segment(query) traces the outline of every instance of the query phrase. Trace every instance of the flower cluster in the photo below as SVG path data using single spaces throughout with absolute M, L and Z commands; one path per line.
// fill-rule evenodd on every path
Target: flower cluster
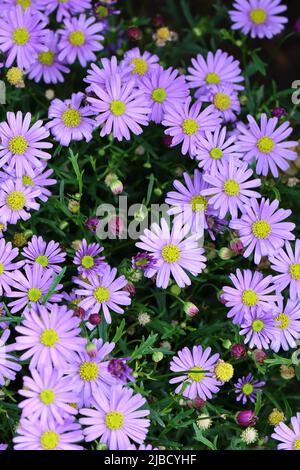
M 258 56 L 242 71 L 241 62 L 213 42 L 212 50 L 203 50 L 180 68 L 168 50 L 179 37 L 160 16 L 153 19 L 153 47 L 143 51 L 136 43 L 143 37 L 140 28 L 131 25 L 124 39 L 123 22 L 110 28 L 110 15 L 118 15 L 117 0 L 4 0 L 0 15 L 0 50 L 11 94 L 0 128 L 0 372 L 1 402 L 9 387 L 17 386 L 11 408 L 19 417 L 10 446 L 17 450 L 78 450 L 106 448 L 110 450 L 156 450 L 161 443 L 178 449 L 166 436 L 172 425 L 184 441 L 182 422 L 195 420 L 196 441 L 213 449 L 219 442 L 201 435 L 212 430 L 215 421 L 226 422 L 229 412 L 217 400 L 224 396 L 233 407 L 236 425 L 245 428 L 229 446 L 266 444 L 255 427 L 267 393 L 269 369 L 278 365 L 283 381 L 299 376 L 298 346 L 300 338 L 300 246 L 293 212 L 275 186 L 286 182 L 285 176 L 299 161 L 296 140 L 292 140 L 294 110 L 289 121 L 285 110 L 277 107 L 271 114 L 262 102 L 263 86 L 245 113 L 252 67 L 263 68 Z M 135 177 L 140 162 L 150 181 L 143 200 L 147 209 L 153 194 L 164 201 L 169 209 L 141 233 L 135 242 L 119 245 L 102 240 L 97 229 L 105 221 L 96 206 L 130 189 L 123 186 L 122 174 L 127 172 L 134 196 L 138 193 Z M 232 21 L 232 30 L 219 33 L 242 47 L 245 60 L 245 39 L 235 40 L 235 33 L 267 40 L 280 33 L 287 22 L 281 0 L 235 0 L 227 15 Z M 271 442 L 279 441 L 278 449 L 300 450 L 300 413 L 293 413 L 280 388 L 279 395 L 285 410 L 273 409 L 266 421 L 272 427 Z M 124 230 L 122 214 L 109 216 L 109 228 L 119 239 Z M 30 81 L 33 86 L 30 96 L 36 102 L 26 113 L 27 101 L 18 104 Z M 156 136 L 163 140 L 169 159 L 166 166 L 156 148 Z M 142 210 L 134 213 L 135 222 L 147 219 Z M 150 445 L 146 440 L 152 423 L 155 437 Z M 210 308 L 211 291 L 217 294 L 217 306 Z M 172 169 L 174 153 L 179 154 L 178 167 Z M 201 37 L 202 31 L 196 26 L 191 33 Z M 46 86 L 42 96 L 34 92 Z M 126 49 L 126 41 L 136 42 Z M 150 328 L 148 339 L 142 333 Z M 120 262 L 120 247 L 125 249 Z M 188 8 L 185 16 L 192 21 Z M 163 388 L 160 381 L 168 376 Z

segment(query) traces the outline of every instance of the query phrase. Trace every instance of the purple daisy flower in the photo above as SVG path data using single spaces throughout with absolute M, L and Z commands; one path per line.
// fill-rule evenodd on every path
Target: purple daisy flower
M 37 312 L 33 310 L 24 313 L 25 318 L 20 325 L 15 328 L 17 332 L 21 335 L 16 337 L 15 349 L 19 351 L 26 350 L 21 356 L 21 360 L 25 360 L 31 357 L 30 369 L 36 369 L 41 370 L 47 366 L 51 365 L 59 370 L 64 369 L 68 363 L 72 363 L 77 357 L 76 351 L 86 343 L 86 339 L 79 336 L 81 332 L 79 325 L 81 320 L 73 315 L 73 310 L 68 310 L 66 306 L 61 306 L 54 304 L 49 312 L 44 306 L 40 306 Z
M 62 425 L 53 420 L 48 423 L 43 423 L 40 421 L 33 421 L 30 419 L 22 418 L 17 428 L 17 435 L 13 438 L 14 446 L 14 450 L 30 450 L 39 451 L 44 450 L 48 451 L 59 450 L 63 450 L 67 451 L 72 450 L 84 450 L 82 446 L 75 444 L 83 440 L 83 434 L 79 424 L 70 420 L 66 420 Z
M 0 297 L 4 294 L 7 295 L 10 291 L 10 286 L 12 285 L 11 278 L 8 273 L 12 271 L 20 269 L 23 265 L 25 261 L 18 261 L 13 264 L 13 260 L 20 254 L 18 248 L 13 248 L 11 242 L 6 243 L 4 239 L 0 239 Z
M 249 34 L 253 38 L 259 37 L 260 39 L 265 37 L 269 39 L 278 34 L 283 30 L 284 24 L 288 22 L 288 18 L 278 15 L 287 9 L 287 6 L 282 4 L 280 0 L 235 0 L 233 6 L 236 10 L 230 10 L 229 14 L 233 23 L 231 27 L 234 30 L 241 29 L 245 35 Z
M 124 138 L 130 141 L 130 130 L 136 135 L 143 133 L 140 125 L 145 126 L 149 124 L 149 115 L 151 111 L 150 103 L 146 100 L 143 91 L 135 89 L 135 83 L 133 79 L 123 84 L 120 75 L 116 74 L 108 80 L 107 78 L 105 88 L 93 84 L 93 92 L 96 94 L 96 98 L 92 97 L 88 97 L 88 102 L 90 102 L 92 111 L 97 115 L 96 120 L 97 125 L 103 125 L 99 136 L 104 137 L 112 132 L 114 137 L 120 141 Z
M 93 396 L 99 389 L 107 395 L 110 393 L 110 387 L 119 383 L 119 381 L 109 373 L 108 368 L 109 361 L 106 359 L 107 357 L 115 347 L 115 343 L 104 343 L 102 339 L 94 339 L 90 345 L 95 349 L 91 349 L 91 355 L 83 346 L 77 351 L 77 355 L 67 367 L 66 366 L 65 372 L 72 381 L 73 385 L 73 389 L 77 394 L 79 398 L 79 407 L 86 406 L 91 406 Z
M 295 227 L 295 223 L 285 222 L 282 221 L 291 215 L 291 210 L 278 209 L 280 202 L 276 199 L 270 203 L 269 199 L 262 198 L 260 204 L 253 197 L 248 205 L 244 205 L 242 215 L 238 218 L 232 219 L 229 226 L 234 229 L 238 230 L 240 240 L 246 248 L 243 257 L 248 258 L 253 251 L 255 264 L 259 263 L 262 256 L 271 256 L 279 250 L 284 244 L 285 240 L 294 240 L 295 236 L 291 233 Z
M 250 179 L 254 172 L 248 168 L 248 163 L 241 163 L 238 165 L 231 158 L 229 162 L 220 163 L 219 168 L 212 174 L 204 174 L 203 179 L 210 185 L 208 188 L 201 191 L 201 195 L 207 196 L 211 196 L 208 201 L 209 205 L 213 206 L 214 209 L 219 211 L 220 218 L 224 218 L 229 211 L 231 218 L 236 218 L 238 215 L 238 208 L 243 212 L 244 205 L 248 205 L 251 198 L 259 198 L 261 197 L 260 193 L 252 190 L 251 188 L 260 187 L 261 183 L 261 179 Z
M 171 191 L 167 193 L 165 202 L 173 206 L 166 212 L 170 215 L 175 215 L 174 221 L 179 224 L 180 222 L 185 229 L 190 229 L 192 233 L 197 234 L 200 238 L 203 234 L 203 229 L 208 229 L 208 216 L 216 215 L 219 213 L 208 207 L 208 199 L 202 195 L 202 191 L 210 186 L 204 180 L 202 175 L 199 170 L 194 170 L 193 180 L 187 173 L 183 173 L 185 184 L 184 186 L 180 181 L 176 180 L 173 182 L 173 186 L 178 191 Z
M 34 265 L 25 264 L 24 268 L 25 274 L 20 271 L 15 271 L 10 274 L 11 279 L 10 284 L 12 288 L 17 289 L 12 291 L 7 294 L 9 298 L 17 298 L 8 304 L 11 309 L 11 313 L 15 313 L 25 308 L 25 311 L 32 309 L 35 310 L 43 303 L 43 298 L 49 291 L 52 285 L 54 277 L 54 273 L 52 269 L 46 270 L 39 264 L 32 264 Z M 61 294 L 56 293 L 64 286 L 58 284 L 55 289 L 55 290 L 47 300 L 44 306 L 52 308 L 52 302 L 60 302 L 62 297 Z
M 248 344 L 249 348 L 269 349 L 270 343 L 274 341 L 279 334 L 277 327 L 278 323 L 275 319 L 275 316 L 273 310 L 264 310 L 260 306 L 256 310 L 252 311 L 243 318 L 241 325 L 241 329 L 239 333 L 241 336 L 245 336 L 244 343 Z
M 155 265 L 155 262 L 153 256 L 148 253 L 144 252 L 139 252 L 134 256 L 132 258 L 132 268 L 134 269 L 141 270 L 145 270 L 151 268 Z
M 272 276 L 270 275 L 265 277 L 259 272 L 253 272 L 249 269 L 241 271 L 240 269 L 236 269 L 236 274 L 231 274 L 230 278 L 234 287 L 224 286 L 223 289 L 222 299 L 224 300 L 226 307 L 230 307 L 227 317 L 233 318 L 233 324 L 241 324 L 245 316 L 256 311 L 258 307 L 269 308 L 275 304 L 281 297 L 277 294 L 271 294 L 277 287 L 270 283 L 272 282 Z
M 129 293 L 123 289 L 127 284 L 127 280 L 123 275 L 116 278 L 117 270 L 116 268 L 110 268 L 107 264 L 101 276 L 93 274 L 90 274 L 88 281 L 75 278 L 75 283 L 79 285 L 81 288 L 75 290 L 76 294 L 84 298 L 78 305 L 91 313 L 98 313 L 102 309 L 107 323 L 111 324 L 111 319 L 110 310 L 120 314 L 124 314 L 124 309 L 119 306 L 123 305 L 127 306 L 131 304 L 131 301 Z
M 127 79 L 133 78 L 136 79 L 140 79 L 155 70 L 156 66 L 159 61 L 159 57 L 146 51 L 142 53 L 138 47 L 136 47 L 126 52 L 125 52 L 123 61 L 121 63 L 121 67 L 127 69 L 130 65 L 130 69 Z
M 237 128 L 239 132 L 238 139 L 236 143 L 239 147 L 239 150 L 244 153 L 244 160 L 250 163 L 256 159 L 256 173 L 266 176 L 269 170 L 274 177 L 278 177 L 278 168 L 285 172 L 289 167 L 288 160 L 295 160 L 297 157 L 297 153 L 291 149 L 299 144 L 295 141 L 284 141 L 293 131 L 288 120 L 275 129 L 278 124 L 278 118 L 272 118 L 268 119 L 266 114 L 262 114 L 260 120 L 260 127 L 251 115 L 247 115 L 249 126 L 238 124 Z
M 61 62 L 65 61 L 70 64 L 73 64 L 77 57 L 82 67 L 86 66 L 88 62 L 95 61 L 96 57 L 95 52 L 102 50 L 104 46 L 99 42 L 105 38 L 100 33 L 103 29 L 102 23 L 98 22 L 92 17 L 87 18 L 83 13 L 78 18 L 74 17 L 64 19 L 64 29 L 59 29 L 57 32 L 61 37 L 58 44 L 59 53 L 58 58 Z
M 17 114 L 10 112 L 7 113 L 7 122 L 0 123 L 0 166 L 2 167 L 7 163 L 8 165 L 7 170 L 9 174 L 14 169 L 18 178 L 26 174 L 32 177 L 34 176 L 34 167 L 41 168 L 41 160 L 47 160 L 51 158 L 51 155 L 42 149 L 50 149 L 54 146 L 49 142 L 43 142 L 42 140 L 48 138 L 50 134 L 48 130 L 43 125 L 43 121 L 39 120 L 30 127 L 31 121 L 31 114 L 27 112 L 23 120 L 22 112 L 18 110 Z
M 286 424 L 282 422 L 274 428 L 274 433 L 270 436 L 274 439 L 280 442 L 277 447 L 278 450 L 300 450 L 300 413 L 296 413 L 296 416 L 291 417 L 291 427 L 287 426 Z
M 265 385 L 265 381 L 259 381 L 255 380 L 251 373 L 247 374 L 249 375 L 239 378 L 236 384 L 234 384 L 235 392 L 237 394 L 236 401 L 242 401 L 244 406 L 248 401 L 255 403 L 256 397 L 259 390 Z
M 228 136 L 226 127 L 219 127 L 212 132 L 210 131 L 205 132 L 205 136 L 201 136 L 197 144 L 197 150 L 196 157 L 199 167 L 203 169 L 204 171 L 212 174 L 220 168 L 220 163 L 229 162 L 230 158 L 234 160 L 238 163 L 238 161 L 242 156 L 238 148 L 235 144 L 236 138 L 234 135 Z
M 63 101 L 59 99 L 54 99 L 49 107 L 48 116 L 51 121 L 47 123 L 47 128 L 50 129 L 55 139 L 63 146 L 69 146 L 71 140 L 77 141 L 84 140 L 88 143 L 92 138 L 92 133 L 95 126 L 95 120 L 89 117 L 93 114 L 90 106 L 81 105 L 85 97 L 83 93 L 79 92 L 72 94 L 71 98 Z
M 69 403 L 78 403 L 78 395 L 74 391 L 73 385 L 72 381 L 63 375 L 62 371 L 57 370 L 48 365 L 39 372 L 35 369 L 31 370 L 31 377 L 25 376 L 23 380 L 23 388 L 17 392 L 26 399 L 17 404 L 22 411 L 22 418 L 30 418 L 31 422 L 38 421 L 42 426 L 46 426 L 51 419 L 59 424 L 63 424 L 67 416 L 78 414 L 76 409 Z
M 176 373 L 182 373 L 181 375 L 171 379 L 168 383 L 175 384 L 180 383 L 175 390 L 175 394 L 179 394 L 184 384 L 188 384 L 184 389 L 183 396 L 192 399 L 199 397 L 204 400 L 212 398 L 212 394 L 217 393 L 219 390 L 221 383 L 215 378 L 214 371 L 215 366 L 219 358 L 219 354 L 213 354 L 211 357 L 211 347 L 204 349 L 199 345 L 193 347 L 192 351 L 186 347 L 179 351 L 175 357 L 174 355 L 170 365 L 170 370 Z
M 221 85 L 211 85 L 209 89 L 208 96 L 208 101 L 211 102 L 217 114 L 219 114 L 223 122 L 232 122 L 236 121 L 237 117 L 241 110 L 238 95 L 232 84 L 223 84 Z M 200 96 L 200 102 L 202 99 Z
M 173 276 L 178 286 L 183 287 L 191 285 L 191 281 L 187 272 L 195 276 L 201 273 L 205 267 L 205 263 L 206 259 L 203 255 L 204 251 L 199 245 L 197 241 L 197 235 L 192 235 L 186 238 L 187 230 L 183 230 L 181 224 L 174 222 L 173 227 L 170 229 L 165 219 L 163 217 L 160 221 L 160 226 L 156 223 L 152 223 L 151 230 L 145 228 L 144 234 L 140 236 L 140 241 L 136 243 L 137 247 L 142 249 L 151 254 L 156 262 L 154 266 L 146 270 L 144 273 L 146 277 L 151 278 L 156 274 L 156 287 L 167 288 L 171 275 Z
M 282 291 L 289 286 L 289 295 L 292 300 L 300 300 L 300 240 L 297 239 L 295 243 L 295 253 L 294 253 L 291 245 L 289 242 L 285 242 L 285 248 L 286 249 L 282 248 L 268 258 L 271 264 L 271 269 L 281 274 L 279 274 L 273 277 L 273 281 L 278 291 Z
M 46 202 L 51 194 L 51 192 L 46 187 L 56 184 L 56 180 L 52 178 L 48 178 L 53 174 L 53 169 L 47 169 L 47 163 L 41 160 L 41 166 L 34 169 L 34 176 L 32 177 L 27 174 L 23 175 L 21 179 L 24 187 L 29 186 L 33 190 L 37 190 L 41 192 L 38 197 L 41 201 Z M 7 165 L 2 169 L 5 171 L 0 171 L 0 182 L 9 179 L 13 179 L 17 178 L 16 174 L 13 170 L 8 173 L 8 169 Z
M 5 16 L 6 12 L 12 8 L 17 6 L 18 5 L 22 6 L 21 7 L 24 12 L 26 8 L 32 8 L 32 10 L 43 10 L 43 5 L 42 7 L 41 3 L 43 0 L 2 0 L 3 4 L 2 6 L 1 4 L 1 11 L 0 16 Z
M 28 8 L 23 12 L 21 5 L 15 7 L 8 10 L 4 18 L 0 19 L 0 51 L 6 54 L 6 60 L 5 65 L 8 69 L 16 59 L 18 68 L 25 70 L 29 68 L 31 64 L 35 61 L 38 54 L 46 50 L 45 46 L 47 35 L 49 31 L 45 27 L 49 20 L 34 9 Z
M 90 85 L 86 88 L 86 92 L 89 93 L 93 91 L 93 86 L 97 85 L 101 88 L 105 88 L 107 80 L 111 80 L 117 73 L 123 82 L 124 76 L 128 73 L 129 65 L 128 68 L 119 66 L 115 55 L 109 59 L 105 58 L 100 59 L 101 68 L 93 62 L 90 67 L 87 71 L 87 75 L 84 81 Z
M 91 8 L 91 0 L 38 0 L 45 9 L 45 13 L 48 15 L 57 9 L 56 14 L 56 18 L 57 22 L 61 22 L 63 19 L 84 11 Z
M 172 136 L 172 140 L 171 147 L 175 146 L 182 142 L 182 147 L 181 151 L 183 155 L 189 152 L 190 157 L 193 158 L 197 152 L 197 145 L 201 136 L 204 136 L 204 131 L 212 131 L 221 124 L 221 119 L 215 111 L 213 105 L 210 105 L 202 111 L 201 110 L 202 102 L 195 102 L 190 108 L 191 100 L 189 96 L 184 104 L 173 103 L 173 106 L 169 106 L 166 111 L 162 124 L 166 127 L 165 134 Z
M 204 99 L 212 85 L 219 85 L 232 84 L 235 90 L 242 90 L 245 88 L 239 84 L 245 80 L 241 75 L 241 70 L 239 61 L 234 59 L 234 57 L 219 49 L 218 49 L 215 54 L 209 50 L 206 60 L 200 53 L 196 58 L 192 58 L 192 67 L 188 67 L 188 72 L 192 75 L 187 75 L 186 79 L 191 82 L 190 86 L 193 88 L 198 88 L 196 95 L 197 98 Z
M 1 184 L 0 195 L 0 219 L 6 223 L 16 224 L 19 219 L 28 220 L 31 216 L 28 211 L 31 209 L 38 210 L 40 206 L 35 200 L 40 194 L 40 190 L 24 186 L 21 179 L 14 180 L 10 179 Z
M 272 350 L 277 353 L 281 347 L 284 351 L 288 351 L 291 348 L 296 348 L 298 343 L 294 340 L 299 340 L 300 336 L 300 302 L 288 299 L 285 308 L 282 299 L 279 299 L 276 306 L 276 314 L 275 319 L 278 323 L 277 324 L 277 328 L 279 329 L 279 333 L 272 343 Z
M 150 423 L 150 419 L 143 418 L 149 415 L 150 411 L 146 409 L 140 409 L 145 405 L 146 401 L 140 394 L 134 394 L 132 389 L 123 388 L 121 385 L 113 386 L 109 395 L 105 396 L 99 388 L 93 398 L 93 409 L 84 408 L 79 411 L 84 417 L 80 418 L 79 422 L 83 425 L 87 426 L 83 431 L 87 442 L 93 441 L 100 437 L 101 442 L 107 445 L 109 450 L 123 450 L 128 448 L 132 441 L 139 444 L 143 443 L 146 437 Z
M 5 345 L 10 335 L 10 331 L 7 327 L 3 332 L 0 338 L 0 386 L 4 386 L 7 378 L 9 381 L 15 380 L 16 374 L 18 372 L 23 368 L 20 364 L 17 364 L 18 359 L 9 353 L 15 350 L 15 345 Z
M 88 278 L 91 273 L 98 274 L 102 274 L 104 269 L 108 264 L 104 261 L 105 257 L 103 256 L 97 256 L 102 252 L 104 248 L 97 243 L 88 244 L 86 240 L 87 239 L 83 239 L 79 248 L 76 252 L 73 260 L 74 264 L 78 266 L 78 273 L 84 278 Z
M 58 265 L 65 262 L 66 254 L 67 253 L 63 252 L 59 244 L 52 240 L 48 243 L 40 236 L 38 238 L 35 234 L 28 243 L 27 247 L 24 248 L 22 252 L 23 257 L 26 258 L 26 263 L 31 264 L 37 264 L 41 266 L 45 269 L 55 271 L 53 272 L 57 273 L 61 272 L 62 267 Z
M 147 99 L 151 104 L 152 111 L 150 117 L 151 120 L 158 124 L 162 121 L 167 107 L 171 105 L 175 102 L 179 104 L 183 104 L 189 95 L 189 89 L 186 83 L 184 76 L 178 76 L 178 70 L 170 68 L 165 70 L 160 66 L 156 66 L 152 73 L 146 75 L 139 83 L 139 87 L 143 92 Z
M 69 73 L 70 69 L 63 64 L 58 58 L 58 44 L 59 36 L 54 31 L 50 31 L 48 35 L 46 45 L 48 49 L 38 54 L 37 60 L 32 64 L 30 68 L 28 77 L 38 83 L 42 80 L 47 84 L 56 84 L 64 81 L 63 73 Z

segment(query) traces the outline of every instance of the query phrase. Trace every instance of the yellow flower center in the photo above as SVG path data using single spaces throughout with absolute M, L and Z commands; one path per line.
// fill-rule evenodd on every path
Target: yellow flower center
M 0 263 L 0 275 L 2 275 L 4 271 L 4 267 L 3 263 Z
M 206 197 L 198 195 L 191 197 L 190 203 L 193 211 L 194 212 L 203 212 L 207 209 L 208 203 Z
M 6 203 L 11 210 L 13 211 L 17 211 L 21 210 L 25 206 L 26 200 L 25 195 L 20 191 L 13 191 L 7 195 L 6 199 Z
M 106 427 L 110 430 L 118 430 L 122 428 L 124 423 L 124 417 L 123 413 L 116 411 L 111 411 L 106 414 L 105 421 Z
M 166 99 L 167 95 L 167 94 L 164 88 L 159 87 L 155 89 L 154 89 L 151 96 L 154 102 L 161 103 Z
M 188 374 L 188 378 L 192 380 L 192 381 L 199 382 L 205 377 L 205 373 L 202 368 L 196 366 L 195 368 L 194 366 Z
M 297 438 L 294 442 L 294 449 L 296 450 L 300 450 L 300 438 Z
M 254 8 L 256 9 L 252 9 L 250 13 L 250 18 L 253 23 L 257 25 L 264 24 L 266 21 L 267 17 L 267 13 L 264 9 L 258 8 Z
M 276 426 L 282 422 L 285 418 L 284 413 L 280 411 L 277 409 L 273 409 L 268 418 L 268 421 L 270 425 Z
M 234 369 L 232 365 L 229 363 L 225 363 L 227 362 L 220 361 L 216 366 L 214 371 L 216 376 L 220 381 L 225 382 L 229 381 L 232 377 L 234 373 Z
M 249 307 L 252 307 L 256 305 L 259 299 L 258 294 L 257 296 L 256 292 L 251 289 L 248 289 L 244 291 L 243 290 L 242 299 L 243 304 Z
M 94 260 L 92 256 L 86 255 L 82 257 L 81 264 L 84 268 L 89 269 L 95 265 Z
M 79 375 L 82 380 L 90 382 L 95 380 L 98 377 L 99 373 L 98 365 L 94 362 L 90 361 L 86 361 L 81 364 L 79 368 Z
M 257 141 L 257 147 L 261 153 L 269 153 L 273 151 L 275 146 L 275 142 L 271 138 L 264 136 Z
M 232 179 L 227 179 L 224 184 L 223 189 L 226 195 L 230 197 L 236 196 L 239 194 L 240 188 L 239 183 L 236 181 Z
M 38 288 L 30 288 L 28 291 L 28 300 L 31 302 L 38 302 L 42 296 L 42 293 L 40 289 Z
M 134 74 L 140 75 L 141 76 L 145 75 L 148 69 L 148 66 L 147 61 L 141 58 L 133 58 L 131 61 L 132 64 L 134 64 L 134 68 L 132 72 Z
M 71 128 L 75 128 L 79 126 L 81 122 L 81 115 L 79 111 L 75 109 L 69 108 L 63 112 L 62 117 L 62 121 L 65 126 Z
M 124 114 L 126 109 L 125 103 L 119 100 L 113 100 L 110 104 L 110 109 L 112 113 L 116 116 L 120 116 Z
M 212 159 L 218 160 L 219 159 L 223 156 L 223 151 L 220 149 L 216 147 L 217 148 L 213 148 L 210 152 L 210 155 Z
M 107 7 L 101 6 L 100 6 L 96 9 L 97 17 L 100 19 L 106 16 L 108 16 L 109 11 Z
M 187 135 L 193 135 L 198 131 L 199 127 L 199 126 L 196 120 L 189 118 L 188 118 L 183 121 L 182 126 L 183 132 Z
M 23 46 L 27 44 L 30 38 L 30 36 L 29 31 L 25 28 L 21 28 L 23 27 L 19 28 L 16 28 L 13 33 L 13 40 L 15 44 L 19 46 Z
M 49 262 L 47 257 L 43 255 L 40 255 L 35 258 L 35 262 L 45 268 L 46 267 L 48 266 Z
M 219 92 L 214 96 L 213 102 L 216 108 L 222 111 L 225 111 L 229 109 L 231 105 L 231 100 L 229 96 L 227 94 Z
M 248 383 L 247 382 L 244 386 L 243 384 L 242 390 L 245 395 L 251 395 L 251 392 L 252 394 L 254 388 L 252 384 Z
M 41 64 L 50 66 L 51 65 L 54 63 L 55 55 L 54 51 L 50 50 L 48 50 L 50 51 L 42 52 L 38 55 L 38 59 Z
M 300 265 L 299 263 L 295 263 L 290 266 L 289 271 L 290 274 L 293 279 L 299 281 L 300 279 Z
M 165 261 L 168 263 L 174 263 L 179 260 L 181 255 L 180 253 L 180 249 L 175 245 L 171 243 L 163 247 L 162 251 L 161 253 L 164 260 Z
M 6 227 L 6 225 L 2 223 L 0 223 L 0 232 L 4 230 Z
M 170 37 L 170 31 L 168 27 L 161 27 L 156 31 L 156 35 L 157 39 L 161 40 L 162 41 L 167 41 Z
M 17 0 L 16 4 L 21 6 L 24 12 L 27 7 L 31 7 L 32 5 L 31 0 Z
M 77 30 L 76 31 L 72 31 L 69 35 L 69 42 L 74 46 L 82 46 L 85 42 L 85 35 L 83 31 Z
M 58 334 L 57 333 L 54 329 L 45 329 L 42 333 L 40 337 L 40 343 L 45 346 L 48 347 L 52 347 L 58 342 L 59 338 Z
M 34 185 L 33 179 L 28 175 L 24 175 L 22 178 L 22 182 L 24 186 L 29 186 L 33 187 Z
M 281 322 L 279 326 L 278 324 L 277 327 L 284 330 L 288 328 L 290 324 L 290 319 L 288 315 L 283 313 L 282 313 L 275 317 L 276 322 L 277 321 L 279 321 Z
M 20 68 L 16 67 L 12 67 L 7 71 L 6 76 L 6 77 L 8 81 L 11 85 L 18 85 L 21 81 L 22 83 L 23 76 L 23 72 Z
M 96 300 L 96 301 L 101 303 L 104 302 L 108 301 L 110 297 L 110 293 L 108 288 L 104 287 L 97 287 L 94 291 L 94 297 Z
M 56 397 L 54 391 L 51 389 L 46 389 L 41 391 L 39 397 L 41 402 L 46 405 L 50 405 L 54 402 Z
M 28 146 L 28 141 L 22 136 L 15 136 L 10 139 L 8 146 L 9 150 L 14 154 L 21 155 L 27 150 Z
M 214 73 L 208 73 L 206 77 L 206 83 L 209 84 L 216 84 L 220 83 L 220 78 L 218 74 Z
M 265 324 L 264 323 L 262 320 L 254 320 L 252 323 L 252 327 L 253 331 L 258 333 L 263 329 Z
M 56 433 L 52 431 L 45 431 L 47 432 L 43 432 L 40 438 L 40 442 L 43 449 L 44 450 L 53 450 L 58 446 L 59 442 L 59 435 Z
M 264 220 L 258 220 L 252 224 L 252 232 L 255 237 L 259 239 L 267 239 L 271 232 L 271 228 L 270 223 Z

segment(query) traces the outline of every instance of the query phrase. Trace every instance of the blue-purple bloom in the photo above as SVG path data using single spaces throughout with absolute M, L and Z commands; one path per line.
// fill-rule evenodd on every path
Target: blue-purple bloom
M 257 264 L 260 262 L 262 256 L 273 256 L 283 245 L 286 240 L 294 240 L 295 238 L 292 232 L 295 228 L 295 224 L 290 222 L 284 222 L 285 219 L 291 215 L 291 210 L 279 209 L 279 201 L 275 198 L 271 203 L 269 199 L 262 198 L 260 203 L 252 197 L 249 204 L 244 205 L 242 215 L 238 218 L 232 219 L 229 226 L 234 229 L 238 230 L 240 240 L 246 248 L 243 257 L 248 258 L 254 251 L 254 263 Z
M 201 111 L 202 104 L 201 102 L 197 102 L 191 105 L 191 98 L 188 98 L 185 102 L 185 104 L 175 103 L 167 108 L 162 122 L 163 126 L 167 127 L 164 134 L 172 136 L 172 140 L 171 147 L 175 146 L 182 142 L 182 146 L 181 151 L 183 155 L 189 153 L 190 157 L 193 158 L 197 152 L 197 146 L 201 136 L 204 136 L 204 131 L 212 131 L 221 124 L 221 120 L 213 105 L 210 105 Z
M 236 399 L 238 401 L 242 401 L 244 406 L 248 401 L 255 403 L 256 398 L 257 394 L 266 383 L 263 381 L 256 381 L 253 376 L 250 372 L 248 375 L 243 377 L 239 378 L 236 384 L 234 384 L 235 392 L 237 394 Z

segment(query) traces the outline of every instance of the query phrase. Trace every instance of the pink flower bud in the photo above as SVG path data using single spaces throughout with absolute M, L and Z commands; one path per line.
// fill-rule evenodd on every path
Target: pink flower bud
M 199 312 L 199 310 L 197 306 L 191 302 L 185 302 L 184 305 L 184 311 L 189 317 L 193 317 L 197 315 Z
M 253 351 L 253 359 L 260 364 L 263 364 L 265 360 L 267 357 L 266 353 L 263 351 L 258 349 Z
M 140 40 L 142 37 L 142 31 L 137 27 L 129 27 L 127 31 L 127 35 L 129 39 L 136 41 Z
M 101 316 L 98 314 L 95 313 L 90 315 L 88 320 L 91 324 L 95 326 L 100 324 L 101 322 Z
M 239 359 L 245 356 L 246 352 L 244 345 L 240 344 L 233 344 L 231 348 L 231 356 L 236 359 Z
M 236 420 L 239 425 L 243 427 L 246 427 L 255 425 L 258 419 L 258 418 L 252 410 L 244 410 L 239 412 L 238 412 L 236 416 Z
M 113 235 L 118 236 L 122 235 L 122 234 L 124 230 L 124 223 L 123 218 L 117 215 L 112 215 L 108 222 L 108 226 L 109 230 Z
M 90 342 L 88 342 L 85 348 L 88 354 L 91 358 L 95 358 L 97 354 L 97 347 L 94 343 Z

